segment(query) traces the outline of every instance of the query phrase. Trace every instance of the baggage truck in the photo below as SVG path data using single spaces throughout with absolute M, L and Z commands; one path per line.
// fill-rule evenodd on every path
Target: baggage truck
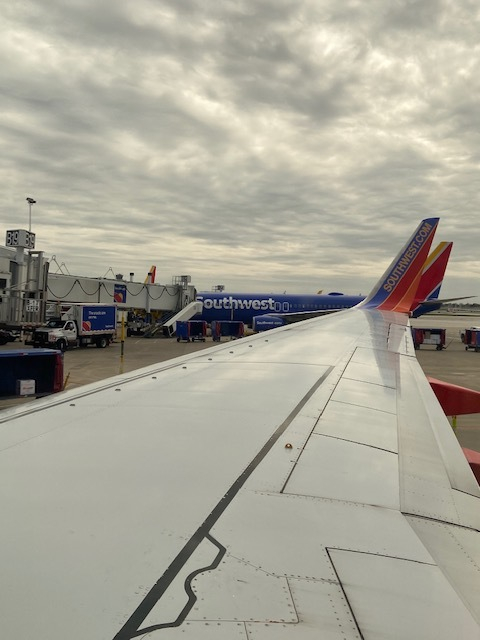
M 116 335 L 117 319 L 116 304 L 70 304 L 61 306 L 61 318 L 51 318 L 46 325 L 34 329 L 31 339 L 26 341 L 25 344 L 40 347 L 54 348 L 64 351 L 68 348 L 92 345 L 102 348 L 108 346 Z

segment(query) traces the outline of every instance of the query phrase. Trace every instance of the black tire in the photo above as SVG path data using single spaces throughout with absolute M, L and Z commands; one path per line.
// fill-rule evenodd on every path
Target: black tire
M 97 339 L 96 346 L 99 348 L 105 348 L 108 346 L 109 342 L 107 338 L 103 336 Z
M 61 351 L 64 352 L 67 350 L 67 343 L 65 340 L 61 339 L 59 340 L 58 340 L 56 344 L 56 348 Z

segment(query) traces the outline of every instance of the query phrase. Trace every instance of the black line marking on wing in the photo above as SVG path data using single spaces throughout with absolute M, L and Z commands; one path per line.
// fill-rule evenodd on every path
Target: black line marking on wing
M 143 600 L 114 637 L 113 640 L 130 640 L 145 632 L 138 631 L 144 620 L 167 590 L 183 567 L 204 539 L 208 537 L 210 531 L 248 479 L 312 396 L 328 377 L 335 367 L 331 366 L 327 368 L 323 374 L 307 392 L 287 417 L 277 428 L 261 449 L 220 500 L 202 524 L 186 543 L 166 570 L 146 595 Z
M 160 629 L 176 627 L 180 626 L 184 621 L 194 606 L 197 599 L 197 597 L 191 585 L 194 578 L 198 575 L 204 572 L 213 570 L 217 568 L 226 553 L 226 548 L 222 545 L 209 534 L 207 534 L 205 539 L 207 539 L 218 548 L 218 552 L 213 562 L 208 566 L 197 569 L 187 576 L 185 580 L 184 587 L 188 597 L 188 602 L 174 622 L 159 624 L 143 628 L 138 630 L 134 637 Z

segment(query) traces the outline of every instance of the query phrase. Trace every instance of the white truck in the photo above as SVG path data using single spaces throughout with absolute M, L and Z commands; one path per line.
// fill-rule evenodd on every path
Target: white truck
M 70 347 L 87 346 L 93 344 L 100 348 L 108 346 L 116 335 L 117 319 L 117 310 L 115 304 L 66 304 L 61 306 L 61 313 L 60 318 L 51 318 L 45 326 L 35 328 L 31 339 L 26 341 L 25 344 L 40 347 L 56 348 L 64 351 Z

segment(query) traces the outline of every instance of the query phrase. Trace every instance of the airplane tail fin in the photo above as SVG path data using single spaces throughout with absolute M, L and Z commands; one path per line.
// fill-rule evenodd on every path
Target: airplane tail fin
M 418 289 L 413 302 L 411 312 L 419 306 L 419 305 L 427 300 L 432 301 L 438 299 L 441 287 L 453 244 L 452 242 L 441 242 L 436 248 L 428 257 L 424 265 Z
M 413 303 L 416 297 L 422 274 L 439 220 L 439 218 L 430 218 L 422 221 L 404 246 L 367 297 L 359 306 L 409 313 Z
M 145 279 L 144 284 L 152 284 L 155 282 L 156 270 L 156 266 L 152 265 Z
M 430 255 L 425 263 L 418 291 L 411 309 L 411 313 L 414 318 L 430 311 L 438 309 L 444 304 L 472 298 L 477 296 L 459 296 L 451 298 L 439 298 L 440 291 L 446 269 L 453 244 L 452 242 L 442 242 Z

